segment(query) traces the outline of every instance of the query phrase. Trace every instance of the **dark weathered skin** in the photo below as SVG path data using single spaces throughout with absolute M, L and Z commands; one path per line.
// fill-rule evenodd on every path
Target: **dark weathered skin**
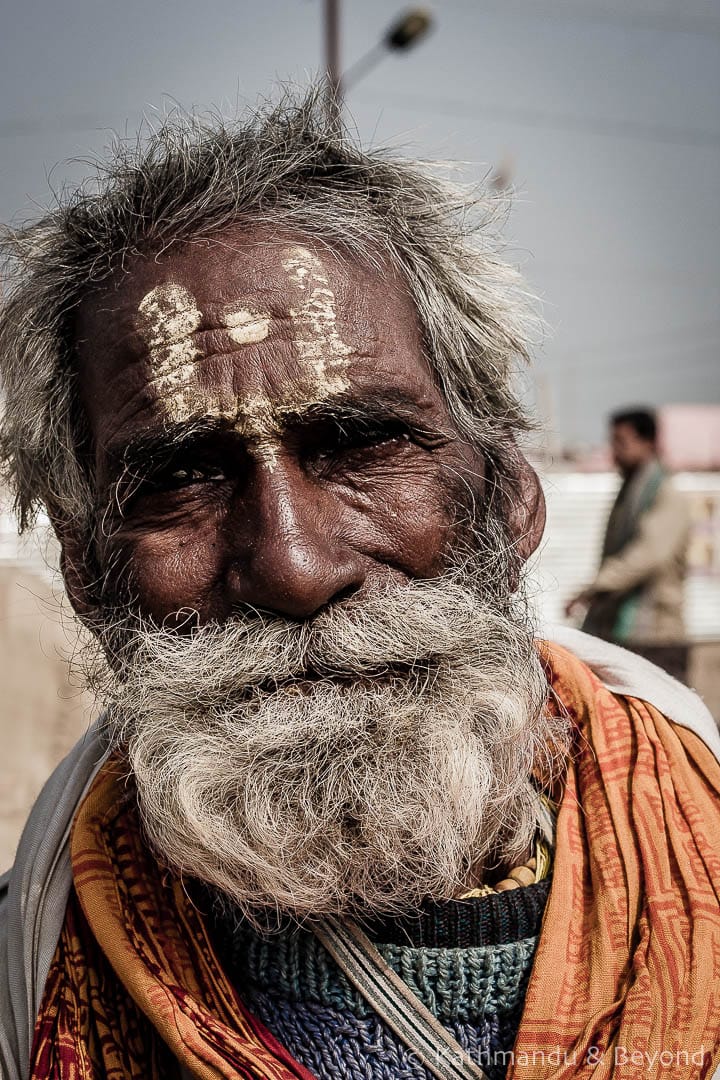
M 386 581 L 433 576 L 441 570 L 462 518 L 463 490 L 483 499 L 483 460 L 457 433 L 427 363 L 414 306 L 398 277 L 329 252 L 306 240 L 235 231 L 215 240 L 176 247 L 156 259 L 136 259 L 126 274 L 82 303 L 77 324 L 80 384 L 93 439 L 98 509 L 106 509 L 102 545 L 94 557 L 114 588 L 127 581 L 143 612 L 160 620 L 180 609 L 194 609 L 202 621 L 226 619 L 237 605 L 251 605 L 297 619 L 305 619 L 336 598 Z M 143 487 L 123 476 L 123 449 L 139 435 L 164 437 L 168 406 L 153 389 L 151 359 L 138 327 L 138 306 L 151 290 L 165 281 L 180 284 L 193 294 L 204 321 L 191 340 L 203 353 L 193 364 L 194 385 L 211 412 L 223 400 L 227 414 L 219 427 Z M 290 310 L 298 300 L 279 255 L 288 243 L 301 243 L 321 259 L 335 299 L 338 335 L 348 347 L 345 392 L 328 395 L 324 411 L 320 395 L 308 393 L 307 366 L 299 355 Z M 260 400 L 287 410 L 287 402 L 305 402 L 290 422 L 277 425 L 272 461 L 226 405 Z M 97 603 L 97 568 L 90 569 L 74 536 L 63 529 L 66 581 L 76 609 L 86 611 Z M 230 303 L 271 313 L 270 333 L 252 345 L 233 343 L 217 315 Z M 540 540 L 544 518 L 533 473 L 527 471 L 526 502 L 532 514 L 523 513 L 523 554 L 529 554 Z M 362 414 L 369 407 L 385 416 L 345 434 L 323 413 L 339 404 Z

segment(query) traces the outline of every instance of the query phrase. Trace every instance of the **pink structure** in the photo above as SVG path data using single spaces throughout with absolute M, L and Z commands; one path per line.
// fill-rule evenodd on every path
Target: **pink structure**
M 660 407 L 658 411 L 661 458 L 672 471 L 711 471 L 720 470 L 720 405 L 686 405 L 676 404 Z

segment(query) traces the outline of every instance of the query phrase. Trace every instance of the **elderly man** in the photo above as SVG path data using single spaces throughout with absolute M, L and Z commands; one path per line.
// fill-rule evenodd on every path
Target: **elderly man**
M 551 641 L 534 634 L 522 597 L 521 572 L 545 525 L 540 487 L 516 445 L 525 420 L 511 387 L 512 365 L 525 350 L 516 278 L 496 257 L 482 214 L 474 227 L 464 198 L 410 164 L 363 152 L 324 127 L 311 102 L 260 114 L 244 127 L 169 125 L 145 149 L 117 155 L 92 194 L 80 193 L 8 242 L 16 279 L 0 328 L 5 397 L 2 451 L 23 524 L 44 504 L 60 540 L 66 593 L 105 658 L 88 673 L 107 709 L 50 781 L 29 819 L 3 898 L 0 1056 L 6 1078 L 454 1077 L 709 1076 L 720 1058 L 719 739 L 696 697 L 642 660 L 576 632 Z

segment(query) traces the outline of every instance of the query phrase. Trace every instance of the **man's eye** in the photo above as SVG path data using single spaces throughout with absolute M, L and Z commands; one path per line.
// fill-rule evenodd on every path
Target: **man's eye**
M 327 457 L 340 453 L 377 447 L 392 443 L 410 441 L 410 435 L 407 429 L 399 425 L 377 428 L 361 428 L 353 430 L 339 430 L 325 451 L 321 456 Z
M 170 490 L 198 484 L 219 482 L 225 480 L 225 473 L 219 467 L 191 467 L 187 466 L 167 470 L 154 478 L 154 486 L 161 489 Z

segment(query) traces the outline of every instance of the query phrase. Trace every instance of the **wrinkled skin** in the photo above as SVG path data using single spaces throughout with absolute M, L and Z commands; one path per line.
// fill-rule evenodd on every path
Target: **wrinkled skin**
M 103 515 L 102 540 L 93 556 L 112 595 L 132 595 L 144 613 L 161 621 L 180 609 L 197 611 L 201 622 L 226 619 L 236 607 L 248 605 L 304 620 L 335 599 L 388 581 L 433 576 L 442 569 L 471 502 L 485 498 L 483 460 L 457 433 L 427 363 L 414 306 L 397 277 L 330 253 L 306 239 L 232 232 L 218 240 L 177 247 L 155 259 L 136 259 L 123 276 L 82 303 L 77 324 L 81 391 L 93 439 L 98 513 Z M 152 341 L 137 314 L 153 290 L 169 283 L 189 291 L 203 320 L 189 336 L 194 358 L 181 374 L 210 425 L 203 436 L 188 441 L 188 417 L 174 418 L 185 448 L 169 454 L 167 433 L 171 410 L 153 375 Z M 343 348 L 341 380 L 324 393 L 298 343 L 297 310 L 300 294 L 282 264 L 282 252 L 294 243 L 321 262 Z M 66 583 L 76 609 L 84 614 L 101 602 L 97 574 L 73 534 L 61 529 Z M 522 555 L 529 555 L 540 539 L 545 517 L 534 474 L 526 467 L 524 507 L 517 507 Z M 227 305 L 269 314 L 267 335 L 261 340 L 238 344 L 225 330 Z M 266 418 L 274 407 L 270 452 L 242 417 L 261 401 Z M 128 451 L 140 438 L 158 444 L 152 452 L 126 468 Z

